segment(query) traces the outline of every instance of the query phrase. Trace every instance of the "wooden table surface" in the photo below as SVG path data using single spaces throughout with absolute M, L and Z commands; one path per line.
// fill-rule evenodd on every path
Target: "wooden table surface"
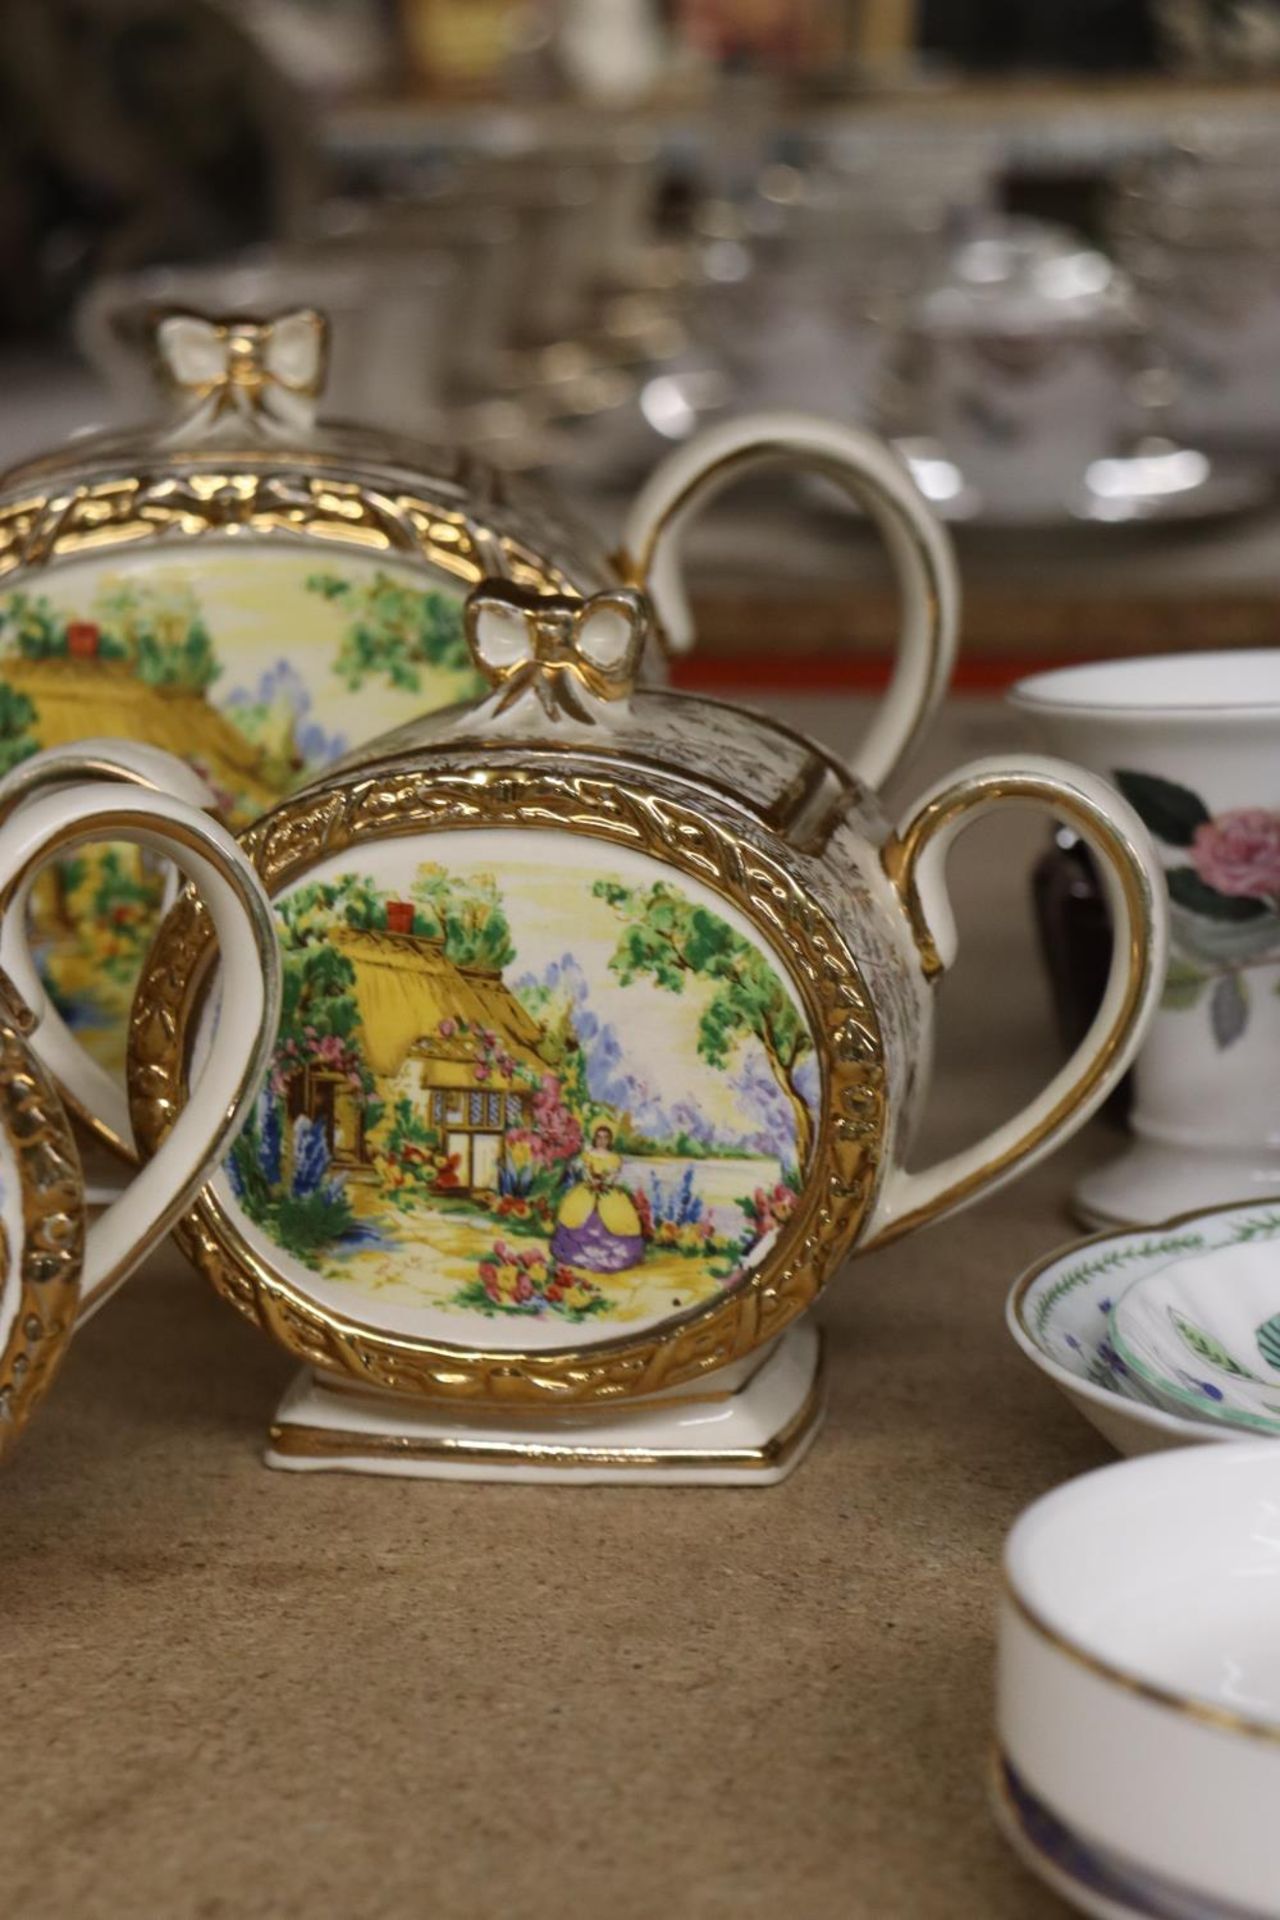
M 633 1920 L 956 1920 L 1049 1920 L 1064 1910 L 1025 1876 L 990 1827 L 983 1784 L 991 1749 L 993 1628 L 1001 1539 L 1028 1500 L 1108 1456 L 1102 1443 L 1015 1352 L 1002 1326 L 1003 1294 L 1022 1265 L 1073 1233 L 1063 1202 L 1074 1172 L 1114 1143 L 1098 1128 L 1053 1161 L 946 1227 L 856 1264 L 825 1297 L 832 1397 L 827 1428 L 795 1476 L 776 1490 L 600 1489 L 456 1485 L 268 1472 L 258 1454 L 290 1361 L 210 1295 L 174 1254 L 160 1257 L 84 1332 L 33 1429 L 0 1478 L 6 1909 L 29 1920 L 155 1915 L 168 1920 L 288 1920 L 292 1916 Z M 953 860 L 964 952 L 942 995 L 942 1045 L 926 1152 L 973 1137 L 1013 1108 L 1054 1066 L 1043 983 L 1032 947 L 1025 877 L 1043 829 L 1021 816 L 977 830 Z M 1017 738 L 1010 720 L 971 702 L 951 710 L 919 775 Z M 782 709 L 837 742 L 853 722 L 850 705 Z

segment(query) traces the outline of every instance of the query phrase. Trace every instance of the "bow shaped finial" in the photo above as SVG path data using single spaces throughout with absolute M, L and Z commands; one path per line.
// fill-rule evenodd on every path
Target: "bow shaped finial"
M 599 717 L 597 705 L 626 699 L 633 690 L 650 624 L 647 600 L 635 588 L 616 588 L 582 599 L 537 592 L 503 580 L 485 580 L 474 588 L 464 607 L 466 635 L 475 664 L 501 696 L 502 707 L 531 690 L 547 713 L 589 720 Z
M 274 431 L 305 431 L 315 422 L 315 400 L 323 387 L 327 359 L 328 325 L 321 313 L 305 307 L 264 320 L 236 317 L 213 319 L 190 313 L 171 313 L 159 321 L 155 335 L 156 352 L 172 389 L 196 403 L 182 421 L 183 432 L 208 426 L 229 415 Z

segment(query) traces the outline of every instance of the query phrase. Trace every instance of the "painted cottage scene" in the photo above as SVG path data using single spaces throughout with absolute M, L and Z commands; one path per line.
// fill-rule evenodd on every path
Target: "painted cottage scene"
M 234 555 L 232 570 L 205 562 L 198 580 L 183 564 L 155 563 L 126 572 L 88 564 L 66 569 L 40 591 L 16 590 L 0 598 L 0 773 L 42 748 L 75 744 L 89 736 L 119 736 L 183 756 L 207 781 L 228 824 L 243 827 L 347 749 L 353 694 L 370 713 L 356 740 L 428 706 L 466 698 L 476 690 L 456 597 L 403 581 L 384 569 L 316 572 L 312 555 Z M 64 1017 L 103 1064 L 120 1067 L 127 1010 L 142 958 L 157 921 L 165 881 L 159 864 L 137 848 L 104 845 L 52 865 L 38 881 L 34 904 L 38 951 L 47 984 Z
M 817 1075 L 811 1036 L 797 1003 L 762 947 L 693 889 L 639 858 L 583 840 L 566 872 L 563 836 L 500 835 L 501 857 L 477 865 L 475 839 L 450 833 L 414 843 L 432 859 L 369 850 L 392 874 L 340 872 L 302 884 L 277 903 L 285 961 L 284 1016 L 271 1080 L 227 1167 L 233 1197 L 262 1234 L 350 1301 L 389 1293 L 431 1312 L 571 1324 L 649 1321 L 693 1305 L 733 1283 L 772 1243 L 791 1214 L 812 1138 Z

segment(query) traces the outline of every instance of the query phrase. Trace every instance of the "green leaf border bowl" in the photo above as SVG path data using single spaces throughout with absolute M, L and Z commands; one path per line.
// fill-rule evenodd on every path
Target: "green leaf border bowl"
M 1280 1240 L 1280 1197 L 1196 1210 L 1147 1227 L 1104 1231 L 1064 1245 L 1031 1265 L 1016 1280 L 1006 1300 L 1006 1324 L 1015 1344 L 1119 1453 L 1136 1454 L 1188 1444 L 1247 1441 L 1258 1436 L 1215 1423 L 1207 1405 L 1203 1416 L 1170 1412 L 1148 1399 L 1142 1382 L 1135 1379 L 1110 1343 L 1109 1315 L 1116 1295 L 1136 1280 L 1179 1259 L 1263 1236 Z

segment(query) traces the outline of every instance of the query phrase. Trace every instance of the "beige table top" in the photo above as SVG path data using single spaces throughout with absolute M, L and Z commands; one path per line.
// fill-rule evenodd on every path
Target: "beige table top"
M 1018 1356 L 1002 1330 L 1002 1296 L 1020 1266 L 1072 1233 L 1062 1203 L 1074 1171 L 1110 1144 L 1099 1131 L 949 1226 L 864 1261 L 827 1294 L 831 1417 L 813 1452 L 776 1490 L 551 1489 L 274 1474 L 258 1461 L 265 1426 L 291 1365 L 168 1254 L 84 1331 L 35 1427 L 0 1478 L 5 1907 L 29 1920 L 155 1915 L 167 1920 L 582 1915 L 588 1919 L 1049 1920 L 1064 1910 L 1024 1875 L 991 1829 L 983 1796 L 991 1740 L 993 1625 L 1000 1541 L 1017 1512 L 1044 1489 L 1107 1458 L 1105 1446 Z M 945 996 L 932 1146 L 975 1136 L 1052 1068 L 1043 985 L 1030 942 L 1025 877 L 1040 829 L 1023 818 L 974 834 L 954 861 L 965 954 Z M 1009 739 L 1008 722 L 969 706 L 950 717 L 929 760 L 943 764 Z M 834 739 L 848 718 L 829 703 L 816 716 Z

